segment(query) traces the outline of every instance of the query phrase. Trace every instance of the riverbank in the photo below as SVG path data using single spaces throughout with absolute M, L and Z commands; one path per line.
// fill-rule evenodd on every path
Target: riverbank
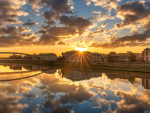
M 77 65 L 57 65 L 58 67 L 63 68 L 72 69 L 76 68 L 80 69 L 78 68 L 83 69 L 92 69 L 90 70 L 95 69 L 93 70 L 97 69 L 100 70 L 98 69 L 105 70 L 109 70 L 124 71 L 135 72 L 139 72 L 150 73 L 150 69 L 143 69 L 131 68 L 127 68 L 113 67 L 106 66 L 104 65 L 105 66 L 100 65 L 102 66 L 96 65 L 98 66 L 94 65 L 90 65 L 86 66 L 86 65 L 81 66 Z
M 28 65 L 32 65 L 45 66 L 49 66 L 61 68 L 74 69 L 74 68 L 81 69 L 94 69 L 94 70 L 96 69 L 100 70 L 98 69 L 105 70 L 109 70 L 124 71 L 135 72 L 139 72 L 150 73 L 150 69 L 145 69 L 129 68 L 125 68 L 115 67 L 111 67 L 103 65 L 90 65 L 82 64 L 66 63 L 58 63 L 52 64 L 54 63 L 39 62 L 21 62 L 17 61 L 19 62 L 13 61 L 15 62 L 4 61 L 6 62 L 0 62 L 0 64 L 6 63 L 7 64 L 13 64 Z
M 41 65 L 45 66 L 49 66 L 54 65 L 44 61 L 9 61 L 5 60 L 7 61 L 0 61 L 0 64 L 16 64 L 20 65 L 18 64 L 25 65 L 38 65 L 43 66 Z

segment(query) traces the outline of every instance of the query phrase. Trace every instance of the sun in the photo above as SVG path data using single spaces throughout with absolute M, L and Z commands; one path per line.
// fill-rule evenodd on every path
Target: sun
M 88 50 L 86 49 L 88 48 L 84 48 L 76 47 L 76 50 L 80 51 L 80 52 Z

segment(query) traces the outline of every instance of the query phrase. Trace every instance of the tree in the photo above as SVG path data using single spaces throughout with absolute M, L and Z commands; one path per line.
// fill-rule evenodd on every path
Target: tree
M 66 61 L 65 60 L 65 57 L 63 56 L 61 57 L 60 55 L 57 59 L 57 61 L 62 62 Z
M 136 55 L 132 53 L 131 53 L 129 57 L 128 57 L 130 62 L 135 62 L 136 60 Z
M 109 55 L 107 55 L 108 62 L 115 62 L 115 60 L 113 56 Z

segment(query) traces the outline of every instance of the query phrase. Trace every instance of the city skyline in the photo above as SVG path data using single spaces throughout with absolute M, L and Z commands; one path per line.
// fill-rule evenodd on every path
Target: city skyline
M 0 16 L 1 14 L 0 23 L 0 45 L 1 49 L 0 52 L 18 52 L 31 54 L 36 53 L 56 53 L 57 56 L 60 56 L 62 52 L 74 50 L 84 50 L 92 52 L 96 52 L 108 54 L 109 52 L 114 51 L 117 53 L 125 53 L 129 51 L 140 53 L 147 47 L 149 47 L 150 31 L 150 21 L 149 23 L 150 15 L 150 2 L 145 0 L 141 1 L 107 0 L 0 0 Z

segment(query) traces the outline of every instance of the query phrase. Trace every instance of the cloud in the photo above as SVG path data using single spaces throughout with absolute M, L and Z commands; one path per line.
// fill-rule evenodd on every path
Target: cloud
M 63 13 L 73 13 L 72 8 L 73 10 L 73 6 L 70 5 L 69 0 L 53 0 L 52 6 L 52 10 L 53 8 L 56 12 Z
M 69 17 L 64 15 L 60 17 L 60 23 L 66 25 L 70 27 L 72 27 L 80 29 L 84 29 L 92 27 L 94 24 L 93 22 L 90 22 L 90 20 L 83 17 L 79 17 L 73 16 Z
M 18 31 L 21 33 L 26 32 L 30 32 L 31 30 L 31 29 L 24 27 L 19 27 L 20 30 Z
M 55 36 L 73 36 L 79 34 L 79 32 L 75 29 L 68 27 L 52 27 L 47 30 L 48 31 L 50 35 Z
M 21 2 L 19 3 L 17 4 L 15 1 L 14 4 L 10 1 L 2 0 L 0 2 L 0 15 L 1 13 L 0 22 L 0 26 L 3 26 L 9 24 L 7 23 L 12 24 L 18 24 L 22 23 L 22 21 L 18 21 L 18 17 L 23 16 L 27 16 L 28 14 L 28 13 L 21 10 L 19 9 L 21 9 L 21 5 L 23 5 L 26 3 L 23 3 L 24 1 L 16 0 Z
M 90 92 L 83 90 L 78 90 L 80 91 L 72 92 L 71 92 L 67 94 L 60 97 L 60 101 L 62 104 L 71 103 L 75 103 L 79 102 L 83 103 L 84 101 L 89 100 L 92 96 L 93 98 L 94 94 Z
M 22 110 L 26 108 L 28 108 L 29 105 L 25 104 L 22 104 L 18 102 L 21 98 L 22 100 L 22 97 L 20 96 L 8 96 L 6 93 L 5 95 L 1 95 L 1 100 L 0 98 L 1 103 L 1 107 L 0 112 L 2 113 L 6 112 L 4 113 L 16 112 L 20 112 L 20 110 Z
M 98 47 L 106 49 L 107 48 L 113 48 L 124 47 L 129 46 L 127 47 L 140 46 L 144 46 L 149 45 L 149 43 L 145 41 L 148 41 L 150 38 L 150 34 L 135 34 L 137 35 L 125 36 L 119 38 L 117 37 L 111 37 L 109 38 L 110 42 L 106 43 L 108 42 L 104 42 L 98 43 L 99 42 L 94 42 L 89 46 L 92 47 L 98 48 Z
M 40 82 L 43 85 L 41 86 L 36 86 L 42 90 L 41 93 L 42 94 L 46 97 L 45 102 L 44 101 L 43 106 L 46 108 L 50 108 L 52 112 L 52 113 L 67 112 L 72 112 L 70 111 L 74 108 L 73 107 L 72 105 L 68 107 L 62 107 L 63 104 L 67 104 L 72 103 L 70 104 L 81 102 L 83 102 L 88 100 L 92 97 L 96 95 L 92 92 L 85 90 L 87 89 L 86 86 L 78 84 L 74 82 L 72 82 L 68 80 L 63 79 L 60 77 L 59 77 L 52 75 L 47 74 L 43 74 L 43 75 L 38 77 Z M 57 93 L 63 93 L 63 95 L 60 95 L 60 99 L 57 98 Z
M 31 93 L 26 93 L 22 95 L 29 98 L 32 97 L 38 97 L 38 95 Z
M 44 34 L 40 37 L 39 41 L 38 41 L 33 44 L 38 45 L 55 45 L 59 42 L 63 40 L 73 38 L 73 37 L 81 35 L 83 32 L 81 32 L 78 30 L 73 28 L 67 27 L 59 27 L 53 26 L 55 27 L 50 27 L 49 29 L 45 30 L 41 30 L 38 32 L 36 33 L 40 33 Z
M 143 26 L 142 27 L 144 28 L 143 32 L 146 33 L 150 33 L 150 21 L 148 20 L 146 21 L 145 21 Z
M 113 100 L 107 100 L 103 98 L 99 98 L 101 97 L 97 98 L 96 98 L 93 100 L 91 101 L 97 103 L 97 105 L 92 105 L 93 108 L 102 108 L 102 106 L 104 106 L 108 104 L 109 104 L 109 107 L 111 103 L 115 103 L 115 101 Z
M 149 8 L 150 6 L 148 5 L 146 5 L 150 2 L 131 1 L 133 2 L 128 1 L 128 2 L 125 3 L 119 6 L 118 5 L 116 10 L 117 14 L 117 17 L 123 20 L 121 23 L 120 25 L 120 23 L 116 23 L 115 26 L 116 28 L 120 28 L 131 27 L 135 24 L 137 23 L 142 24 L 143 24 L 144 21 L 149 20 L 149 17 L 150 13 Z M 146 9 L 145 4 L 147 7 Z
M 102 13 L 100 14 L 95 18 L 100 22 L 100 21 L 104 21 L 108 19 L 114 19 L 116 17 L 113 17 L 110 13 L 107 15 Z
M 122 0 L 84 0 L 88 6 L 93 2 L 94 2 L 94 5 L 97 6 L 101 6 L 103 8 L 108 9 L 106 10 L 111 11 L 112 8 L 116 9 L 115 8 L 117 7 L 117 3 L 121 1 Z
M 23 27 L 11 26 L 12 27 L 8 26 L 6 27 L 1 27 L 0 30 L 0 35 L 6 34 L 17 35 L 18 33 L 29 32 L 31 31 L 31 29 Z
M 115 112 L 122 112 L 135 113 L 139 113 L 144 112 L 147 108 L 148 110 L 150 106 L 149 101 L 150 100 L 143 97 L 144 96 L 134 94 L 130 92 L 127 92 L 118 90 L 118 91 L 115 92 L 116 97 L 117 96 L 120 96 L 124 99 L 118 102 L 117 103 L 117 108 Z
M 31 19 L 27 19 L 29 20 L 23 24 L 23 26 L 27 26 L 31 27 L 35 25 L 39 25 L 38 24 L 37 22 L 31 22 L 32 20 Z
M 72 107 L 59 107 L 55 109 L 52 113 L 61 113 L 59 112 L 64 113 L 72 113 Z
M 104 29 L 108 23 L 104 23 L 100 26 L 102 27 L 98 27 L 98 30 L 91 32 L 89 32 L 88 37 L 92 38 L 96 35 L 98 35 L 109 32 L 110 31 L 112 30 L 104 30 Z
M 73 38 L 77 36 L 79 36 L 86 32 L 87 31 L 82 30 L 78 30 L 74 28 L 68 27 L 58 27 L 54 26 L 54 27 L 47 26 L 43 26 L 41 27 L 45 29 L 43 30 L 41 30 L 36 33 L 42 33 L 42 35 L 41 35 L 39 40 L 37 42 L 33 43 L 38 46 L 39 45 L 46 45 L 53 46 L 57 44 L 58 42 L 58 45 L 60 41 Z
M 23 46 L 32 46 L 33 45 L 33 41 L 35 41 L 38 37 L 37 36 L 33 36 L 29 38 L 26 39 L 25 37 L 29 37 L 28 34 L 23 34 L 23 36 L 19 35 L 15 35 L 5 36 L 0 36 L 0 47 L 8 47 Z
M 130 32 L 134 34 L 138 34 L 138 30 L 135 26 L 133 27 L 132 28 Z
M 101 14 L 101 12 L 99 11 L 93 11 L 92 14 Z
M 32 93 L 25 93 L 22 95 L 30 101 L 33 99 L 31 98 L 36 98 L 40 96 L 37 95 Z
M 56 43 L 58 44 L 56 45 L 67 45 L 67 43 L 62 41 L 60 41 Z
M 73 7 L 72 2 L 69 0 L 49 0 L 51 1 L 45 0 L 37 0 L 39 1 L 35 0 L 28 0 L 28 2 L 32 7 L 32 11 L 34 12 L 38 12 L 39 10 L 40 9 L 44 7 L 48 7 L 53 10 L 59 13 L 71 13 L 72 15 L 73 11 L 72 12 Z
M 53 20 L 54 21 L 58 19 L 60 18 L 58 17 L 62 16 L 57 12 L 53 10 L 49 10 L 51 11 L 45 11 L 42 15 L 45 19 L 49 20 Z

